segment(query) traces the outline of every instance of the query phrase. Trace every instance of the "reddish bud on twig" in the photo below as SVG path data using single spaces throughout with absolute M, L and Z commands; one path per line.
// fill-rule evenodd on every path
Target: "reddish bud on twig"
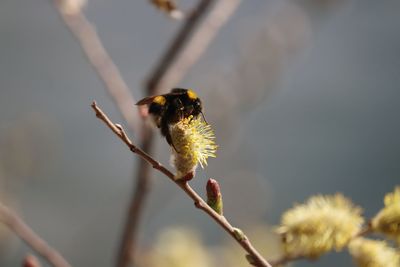
M 28 254 L 25 258 L 23 262 L 22 267 L 41 267 L 41 265 L 36 257 L 30 254 Z
M 207 183 L 206 187 L 207 195 L 207 204 L 214 210 L 219 214 L 222 215 L 223 213 L 223 205 L 222 196 L 218 182 L 215 180 L 210 178 Z

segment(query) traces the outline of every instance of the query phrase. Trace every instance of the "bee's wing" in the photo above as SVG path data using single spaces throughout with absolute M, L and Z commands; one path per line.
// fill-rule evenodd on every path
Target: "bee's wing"
M 144 98 L 137 102 L 136 105 L 142 105 L 151 104 L 156 96 L 150 96 L 145 98 Z

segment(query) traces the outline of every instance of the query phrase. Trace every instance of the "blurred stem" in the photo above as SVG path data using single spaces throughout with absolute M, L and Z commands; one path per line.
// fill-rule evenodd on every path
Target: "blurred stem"
M 148 95 L 154 95 L 175 86 L 183 77 L 189 68 L 198 60 L 220 28 L 233 13 L 239 4 L 241 0 L 199 0 L 197 5 L 167 49 L 149 78 L 146 87 Z M 82 6 L 74 10 L 74 12 L 65 12 L 65 3 L 70 0 L 54 0 L 55 5 L 64 21 L 79 42 L 89 61 L 105 85 L 106 89 L 114 101 L 132 132 L 138 132 L 141 137 L 141 146 L 145 152 L 150 153 L 153 146 L 153 131 L 143 122 L 139 124 L 138 115 L 133 108 L 135 102 L 127 86 L 114 63 L 104 48 L 94 28 L 89 22 L 81 11 Z M 149 166 L 140 160 L 135 187 L 129 207 L 120 245 L 117 261 L 117 267 L 125 267 L 133 262 L 135 251 L 135 244 L 139 222 L 149 189 Z M 213 2 L 218 2 L 197 31 L 193 31 Z
M 139 114 L 138 110 L 134 108 L 136 102 L 131 93 L 131 91 L 122 77 L 118 69 L 108 54 L 94 28 L 79 8 L 74 13 L 65 13 L 64 8 L 65 2 L 72 0 L 54 0 L 55 6 L 66 25 L 79 43 L 85 55 L 93 68 L 96 72 L 103 83 L 105 88 L 132 132 L 140 133 L 141 129 L 139 121 Z
M 164 53 L 161 57 L 159 62 L 156 67 L 151 73 L 146 86 L 148 95 L 153 95 L 164 90 L 168 90 L 170 87 L 160 87 L 160 82 L 164 79 L 169 79 L 165 76 L 169 68 L 170 69 L 173 63 L 183 51 L 185 45 L 189 40 L 191 35 L 199 21 L 203 17 L 210 6 L 215 0 L 200 0 L 195 8 L 191 14 L 173 39 L 171 43 Z M 173 83 L 176 84 L 177 82 Z
M 145 161 L 140 160 L 136 177 L 136 182 L 134 192 L 131 199 L 125 224 L 118 253 L 116 267 L 126 267 L 133 263 L 135 258 L 137 234 L 142 213 L 149 189 L 150 177 L 150 167 Z M 161 58 L 155 70 L 151 75 L 146 87 L 147 95 L 154 95 L 159 94 L 162 90 L 158 83 L 164 78 L 167 71 L 176 59 L 181 57 L 181 53 L 185 43 L 189 39 L 191 34 L 194 30 L 198 22 L 205 14 L 212 0 L 201 0 L 196 7 L 191 15 L 176 36 Z M 151 128 L 142 120 L 142 125 L 141 146 L 145 153 L 150 154 L 153 148 L 154 142 L 154 134 Z M 182 74 L 185 73 L 186 69 Z
M 35 251 L 50 263 L 53 267 L 71 267 L 71 265 L 64 259 L 60 253 L 50 246 L 28 226 L 15 212 L 0 202 L 0 222 L 4 223 L 6 226 L 18 236 L 28 245 Z
M 121 236 L 116 265 L 118 267 L 126 267 L 135 262 L 134 260 L 136 249 L 136 243 L 140 220 L 142 216 L 145 204 L 150 188 L 150 167 L 142 161 L 140 161 L 136 175 L 136 180 L 135 187 L 130 202 L 127 215 L 125 219 L 125 224 Z M 143 121 L 142 124 L 143 129 L 141 139 L 141 148 L 147 153 L 151 153 L 153 148 L 154 138 L 153 140 L 154 133 L 150 127 Z
M 170 46 L 164 53 L 159 63 L 150 76 L 146 85 L 149 95 L 159 92 L 167 90 L 177 85 L 182 79 L 190 68 L 203 54 L 210 43 L 224 24 L 233 14 L 241 3 L 241 0 L 201 0 L 197 6 L 188 18 L 186 22 L 173 40 Z M 200 19 L 213 3 L 213 6 L 196 31 L 193 30 Z
M 146 87 L 147 95 L 154 95 L 159 94 L 177 85 L 191 67 L 200 57 L 206 49 L 213 38 L 224 23 L 233 13 L 240 3 L 240 0 L 200 0 L 177 34 L 172 40 L 171 44 L 165 51 L 153 72 L 150 75 Z M 127 267 L 134 261 L 138 228 L 144 204 L 146 200 L 150 181 L 150 167 L 145 161 L 141 160 L 139 164 L 134 192 L 130 203 L 125 225 L 122 236 L 117 263 L 117 267 Z M 141 146 L 144 152 L 151 154 L 154 141 L 153 137 L 154 133 L 144 121 L 141 126 L 144 129 L 141 140 Z M 206 15 L 211 5 L 215 2 L 217 2 L 208 15 Z M 199 25 L 197 31 L 196 27 L 204 16 L 206 16 L 203 22 Z
M 152 143 L 152 133 L 148 126 L 141 119 L 139 122 L 139 113 L 135 106 L 136 102 L 133 97 L 130 90 L 121 75 L 118 69 L 108 54 L 94 28 L 90 23 L 82 12 L 80 8 L 71 13 L 66 13 L 64 9 L 65 0 L 55 0 L 54 2 L 58 12 L 73 35 L 75 36 L 87 58 L 105 86 L 106 90 L 109 94 L 128 125 L 132 133 L 138 133 L 142 141 L 142 146 L 145 151 L 151 151 Z M 149 186 L 149 170 L 147 165 L 140 163 L 134 191 L 125 220 L 126 221 L 121 240 L 121 246 L 119 249 L 118 261 L 117 266 L 127 266 L 133 258 L 134 248 L 133 242 L 145 202 Z
M 272 267 L 252 245 L 249 239 L 243 234 L 238 236 L 236 227 L 235 229 L 224 216 L 220 215 L 211 208 L 190 186 L 187 181 L 177 180 L 174 179 L 174 174 L 167 169 L 160 163 L 154 159 L 148 154 L 133 144 L 121 126 L 113 123 L 99 107 L 93 101 L 92 107 L 96 114 L 96 117 L 103 121 L 130 149 L 134 153 L 138 155 L 148 162 L 154 169 L 156 169 L 165 175 L 185 192 L 194 202 L 196 207 L 202 210 L 235 239 L 242 247 L 254 260 L 254 265 L 260 267 Z

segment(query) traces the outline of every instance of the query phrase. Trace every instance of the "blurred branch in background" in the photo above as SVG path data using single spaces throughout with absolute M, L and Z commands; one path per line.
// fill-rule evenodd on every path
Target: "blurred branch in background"
M 239 4 L 239 0 L 232 1 L 220 0 L 189 44 L 185 45 L 190 39 L 192 33 L 200 20 L 212 4 L 212 0 L 201 0 L 195 8 L 160 61 L 154 72 L 150 77 L 147 87 L 147 95 L 153 95 L 176 85 L 190 67 L 199 58 L 219 29 L 234 11 Z M 56 6 L 66 24 L 79 41 L 89 60 L 105 84 L 106 88 L 116 104 L 124 118 L 128 123 L 130 129 L 141 129 L 140 135 L 142 142 L 141 146 L 146 153 L 151 151 L 153 141 L 151 129 L 144 123 L 139 125 L 137 113 L 132 111 L 134 101 L 127 86 L 121 77 L 117 69 L 105 50 L 93 28 L 82 13 L 81 10 L 85 3 L 84 0 L 55 0 Z M 148 165 L 141 162 L 138 169 L 135 189 L 128 212 L 125 226 L 123 231 L 117 266 L 128 266 L 133 260 L 137 227 L 148 189 L 149 171 Z M 171 1 L 165 1 L 171 15 L 176 9 L 171 6 Z M 162 1 L 153 1 L 159 7 Z
M 216 2 L 213 8 L 206 17 L 202 23 L 200 21 L 206 14 L 208 10 L 215 1 L 207 0 L 201 0 L 194 9 L 161 58 L 154 71 L 150 75 L 146 87 L 147 95 L 156 95 L 175 87 L 184 76 L 190 68 L 199 58 L 208 46 L 213 38 L 224 23 L 233 13 L 240 4 L 240 0 L 220 0 Z M 123 231 L 117 264 L 118 267 L 125 267 L 134 262 L 138 226 L 149 185 L 150 167 L 145 161 L 141 160 L 137 171 L 136 184 L 127 216 L 125 227 Z M 142 128 L 144 129 L 141 139 L 141 147 L 145 153 L 151 153 L 153 145 L 153 133 L 151 128 L 143 121 Z M 199 23 L 198 30 L 194 30 Z
M 93 101 L 92 107 L 96 114 L 96 117 L 103 121 L 130 149 L 134 153 L 141 157 L 151 166 L 165 175 L 185 192 L 194 202 L 196 207 L 204 211 L 208 215 L 238 242 L 247 253 L 246 257 L 252 265 L 260 267 L 272 267 L 260 254 L 253 246 L 248 238 L 240 229 L 233 227 L 225 217 L 219 214 L 202 199 L 191 187 L 185 179 L 176 180 L 174 174 L 167 169 L 160 163 L 154 159 L 148 154 L 139 148 L 135 146 L 126 134 L 121 125 L 114 124 L 100 108 Z
M 62 256 L 58 251 L 51 247 L 32 230 L 19 216 L 6 206 L 0 203 L 0 221 L 5 225 L 18 236 L 28 245 L 39 254 L 49 262 L 52 266 L 57 267 L 72 267 Z M 24 266 L 29 266 L 28 264 Z
M 56 0 L 55 3 L 58 10 L 65 23 L 79 42 L 89 61 L 105 85 L 106 90 L 112 98 L 117 107 L 128 125 L 132 133 L 137 132 L 142 142 L 142 148 L 146 151 L 150 151 L 152 135 L 151 131 L 145 123 L 139 121 L 139 114 L 138 110 L 134 108 L 136 103 L 128 87 L 117 68 L 103 46 L 93 27 L 81 11 L 84 4 L 84 0 Z M 117 266 L 125 266 L 131 261 L 133 253 L 133 237 L 137 226 L 148 189 L 149 172 L 146 165 L 140 164 L 136 181 L 134 194 L 128 212 L 125 226 L 123 231 L 121 245 L 117 259 Z
M 135 257 L 137 233 L 143 209 L 149 189 L 150 177 L 150 167 L 145 161 L 140 160 L 136 176 L 136 182 L 132 197 L 128 209 L 125 225 L 122 234 L 121 241 L 117 258 L 117 267 L 126 267 L 133 263 Z M 206 12 L 212 2 L 211 0 L 201 0 L 195 8 L 193 13 L 186 21 L 182 28 L 172 42 L 171 46 L 167 48 L 166 52 L 162 57 L 155 70 L 150 76 L 149 81 L 146 86 L 146 91 L 147 95 L 153 95 L 161 93 L 162 90 L 167 90 L 167 88 L 161 88 L 158 83 L 163 77 L 168 69 L 180 54 L 181 50 L 193 31 L 198 22 Z M 141 147 L 145 153 L 151 154 L 154 142 L 153 137 L 153 132 L 149 125 L 142 121 Z
M 228 165 L 237 159 L 236 165 L 243 161 L 242 153 L 234 153 L 243 142 L 246 131 L 242 124 L 252 112 L 269 104 L 268 99 L 278 94 L 285 84 L 286 77 L 291 68 L 296 67 L 297 63 L 312 42 L 313 36 L 312 22 L 304 9 L 296 3 L 289 1 L 278 2 L 272 7 L 266 3 L 266 8 L 262 9 L 249 19 L 244 19 L 237 31 L 237 48 L 233 49 L 233 54 L 229 58 L 231 64 L 221 64 L 216 60 L 210 63 L 200 73 L 197 83 L 202 83 L 206 91 L 207 102 L 205 103 L 208 116 L 212 118 L 218 135 L 219 128 L 231 133 L 218 141 L 228 155 L 237 154 L 229 158 Z M 242 152 L 249 147 L 244 146 L 240 148 Z M 224 109 L 220 108 L 221 103 L 224 103 Z
M 173 63 L 177 60 L 177 58 L 182 56 L 182 50 L 185 46 L 185 43 L 189 41 L 190 36 L 199 22 L 203 17 L 208 9 L 212 5 L 213 0 L 200 0 L 198 4 L 194 9 L 191 15 L 187 19 L 180 30 L 177 34 L 173 39 L 169 47 L 166 49 L 159 62 L 156 66 L 153 72 L 149 75 L 149 78 L 146 84 L 147 95 L 153 95 L 169 89 L 169 87 L 162 87 L 160 81 L 165 79 L 168 69 L 172 67 Z
M 149 95 L 153 94 L 158 91 L 164 91 L 175 86 L 184 77 L 188 70 L 200 57 L 204 52 L 221 27 L 229 18 L 240 4 L 240 0 L 222 0 L 216 1 L 202 0 L 187 21 L 175 38 L 171 45 L 166 51 L 161 60 L 150 77 L 147 84 L 147 88 Z M 212 2 L 216 2 L 213 8 L 201 24 L 196 32 L 192 33 L 198 21 Z
M 134 108 L 136 102 L 133 97 L 127 85 L 121 76 L 119 71 L 106 51 L 93 27 L 82 12 L 82 9 L 85 4 L 85 0 L 55 0 L 55 6 L 66 24 L 79 42 L 89 61 L 105 85 L 106 90 L 112 98 L 117 107 L 128 125 L 132 133 L 137 132 L 142 142 L 142 146 L 145 151 L 149 151 L 151 146 L 152 133 L 148 126 L 144 123 L 139 121 L 139 114 L 138 110 Z M 133 238 L 141 213 L 148 187 L 149 172 L 143 164 L 140 164 L 133 197 L 128 212 L 125 226 L 123 232 L 120 251 L 117 260 L 117 266 L 125 266 L 131 261 L 133 253 Z
M 86 18 L 81 10 L 85 4 L 85 0 L 56 0 L 54 1 L 56 8 L 71 32 L 79 42 L 86 56 L 93 67 L 104 84 L 106 90 L 109 94 L 132 132 L 136 132 L 140 133 L 141 129 L 139 121 L 139 116 L 138 111 L 133 107 L 136 102 L 131 93 L 131 91 L 122 77 L 118 69 L 115 65 L 102 44 L 94 28 Z

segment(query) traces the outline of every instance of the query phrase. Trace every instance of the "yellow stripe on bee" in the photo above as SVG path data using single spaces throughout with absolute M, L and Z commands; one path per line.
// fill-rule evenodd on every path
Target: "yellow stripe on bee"
M 163 105 L 167 102 L 166 101 L 165 97 L 160 95 L 161 96 L 157 96 L 153 99 L 153 103 L 160 104 L 158 105 Z
M 192 99 L 197 99 L 198 98 L 196 93 L 192 90 L 189 89 L 187 92 L 189 98 Z

